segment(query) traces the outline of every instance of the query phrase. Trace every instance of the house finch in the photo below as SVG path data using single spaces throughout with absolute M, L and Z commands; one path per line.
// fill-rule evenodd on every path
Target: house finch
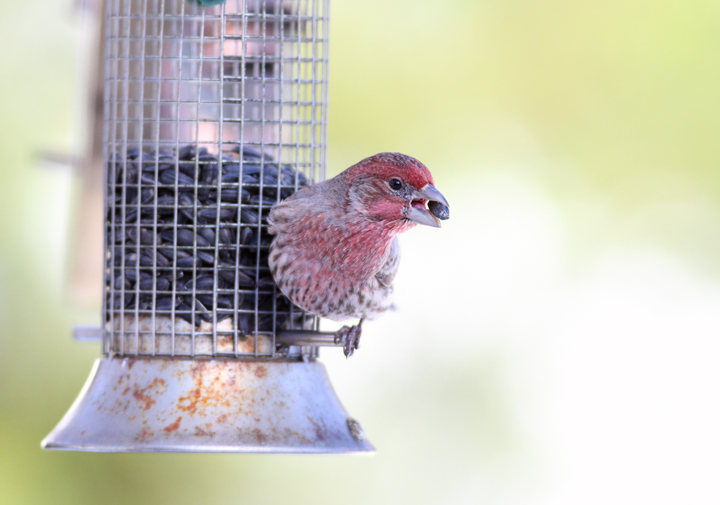
M 305 310 L 318 316 L 338 321 L 354 318 L 361 319 L 357 326 L 345 326 L 336 333 L 336 342 L 344 340 L 344 354 L 349 357 L 358 346 L 363 320 L 376 318 L 391 307 L 392 283 L 399 264 L 399 248 L 396 235 L 413 227 L 417 223 L 440 228 L 439 218 L 449 217 L 448 203 L 436 188 L 430 171 L 416 159 L 399 153 L 381 153 L 363 160 L 331 179 L 298 191 L 274 207 L 269 214 L 270 233 L 274 235 L 269 256 L 269 266 L 279 289 L 294 303 Z M 431 213 L 426 207 L 427 202 L 436 202 Z

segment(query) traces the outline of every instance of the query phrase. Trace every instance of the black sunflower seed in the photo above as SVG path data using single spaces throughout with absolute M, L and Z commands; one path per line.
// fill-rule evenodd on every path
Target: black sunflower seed
M 200 147 L 198 151 L 195 145 L 186 145 L 178 150 L 178 159 L 185 161 L 194 160 L 197 153 L 201 156 L 207 154 L 207 149 L 204 147 Z
M 215 258 L 213 254 L 209 252 L 205 251 L 197 251 L 197 257 L 201 259 L 202 261 L 211 265 L 215 263 Z
M 245 335 L 249 335 L 251 331 L 251 327 L 253 326 L 253 318 L 251 314 L 243 313 L 238 315 L 238 325 L 241 332 Z
M 205 307 L 213 307 L 213 296 L 211 295 L 203 295 L 199 294 L 197 295 L 196 296 L 196 300 L 200 301 Z
M 256 175 L 248 174 L 244 173 L 242 177 L 242 184 L 243 186 L 247 186 L 256 191 L 257 191 L 258 180 Z
M 177 172 L 174 170 L 166 170 L 161 173 L 159 178 L 160 182 L 166 185 L 170 185 L 174 186 L 177 180 L 177 185 L 194 185 L 195 182 L 193 178 L 189 177 L 181 172 Z
M 159 253 L 165 257 L 166 259 L 171 260 L 173 259 L 175 251 L 172 247 L 162 247 L 157 249 L 158 253 Z
M 215 221 L 218 216 L 218 211 L 217 207 L 209 207 L 198 210 L 197 214 L 199 219 L 202 219 L 206 221 Z M 235 214 L 236 210 L 231 207 L 221 207 L 219 211 L 221 221 L 222 220 L 228 220 L 232 218 Z
M 238 197 L 238 189 L 222 189 L 221 192 L 221 201 L 229 203 L 237 203 Z M 210 191 L 208 195 L 208 200 L 212 202 L 217 202 L 217 191 Z M 249 193 L 248 196 L 249 199 Z
M 195 289 L 198 291 L 211 291 L 214 286 L 214 280 L 212 276 L 207 275 L 198 276 L 195 280 Z M 193 280 L 191 278 L 186 284 L 186 290 L 192 290 L 192 285 Z
M 178 170 L 190 178 L 194 180 L 195 178 L 195 174 L 197 173 L 196 168 L 196 163 L 193 161 L 179 161 L 178 166 Z
M 139 284 L 141 290 L 147 291 L 152 290 L 154 283 L 152 278 L 148 278 L 150 279 L 142 279 Z
M 218 167 L 217 163 L 213 163 L 207 165 L 203 167 L 202 172 L 201 183 L 208 185 L 212 185 L 216 183 L 218 178 Z M 225 182 L 224 177 L 223 178 L 223 182 Z
M 250 147 L 243 146 L 242 151 L 243 159 L 247 160 L 248 159 L 253 159 L 260 160 L 266 157 L 258 151 Z M 240 153 L 240 146 L 236 146 L 232 151 L 236 153 Z
M 256 285 L 258 288 L 267 287 L 272 287 L 276 284 L 275 283 L 274 279 L 271 277 L 264 277 L 259 279 Z
M 449 208 L 441 203 L 433 201 L 429 201 L 428 204 L 428 209 L 433 215 L 439 219 L 444 220 L 449 219 Z
M 126 210 L 125 218 L 125 222 L 127 223 L 131 223 L 136 221 L 137 220 L 138 212 L 137 208 L 130 208 Z
M 156 306 L 157 310 L 165 311 L 173 308 L 173 297 L 158 297 L 156 300 Z
M 158 266 L 163 267 L 170 265 L 171 263 L 170 259 L 165 256 L 165 255 L 161 254 L 157 254 L 156 256 L 157 264 Z
M 247 175 L 256 176 L 260 173 L 260 168 L 261 168 L 259 164 L 245 163 L 244 163 L 242 167 L 242 171 L 243 175 Z M 255 178 L 255 181 L 257 181 L 257 178 Z
M 177 241 L 178 245 L 187 246 L 192 246 L 194 243 L 194 235 L 192 231 L 186 228 L 179 228 L 177 231 Z M 205 239 L 198 235 L 198 245 L 202 246 L 209 245 Z
M 295 191 L 295 189 L 286 187 L 282 188 L 280 192 L 281 200 L 287 198 L 292 195 Z
M 227 284 L 234 284 L 235 274 L 234 270 L 227 270 L 222 269 L 218 270 L 218 277 Z
M 186 303 L 181 303 L 176 309 L 175 315 L 193 325 L 193 320 L 192 311 L 191 307 Z
M 178 149 L 166 148 L 144 152 L 136 145 L 112 156 L 108 169 L 111 206 L 107 209 L 107 240 L 112 246 L 108 263 L 116 266 L 106 281 L 108 286 L 126 290 L 125 294 L 108 292 L 107 304 L 115 309 L 169 310 L 175 305 L 179 316 L 190 322 L 219 321 L 233 316 L 235 309 L 249 311 L 237 319 L 238 328 L 245 334 L 255 330 L 255 294 L 251 291 L 235 291 L 236 286 L 242 290 L 253 289 L 258 272 L 261 279 L 257 285 L 263 289 L 257 304 L 265 311 L 272 310 L 274 295 L 268 291 L 274 286 L 267 264 L 267 246 L 272 239 L 265 227 L 257 228 L 258 223 L 265 223 L 270 207 L 276 203 L 278 193 L 284 199 L 299 188 L 307 185 L 307 177 L 286 164 L 281 168 L 268 155 L 249 147 L 233 149 L 241 156 L 212 155 L 203 147 L 188 145 Z M 271 315 L 265 315 L 257 321 L 258 329 L 267 331 L 289 319 L 279 312 L 274 323 Z M 158 296 L 153 293 L 191 292 L 194 286 L 197 298 Z M 290 306 L 286 299 L 277 298 L 276 310 L 288 312 Z M 244 204 L 238 217 L 238 203 Z M 215 294 L 208 294 L 215 288 L 221 290 Z M 238 229 L 238 221 L 246 225 Z
M 169 291 L 170 289 L 170 281 L 168 278 L 164 277 L 159 277 L 157 278 L 156 279 L 156 289 L 159 291 Z
M 177 259 L 177 266 L 181 268 L 190 268 L 194 267 L 199 266 L 200 262 L 199 258 L 194 257 L 190 257 L 180 258 Z
M 212 228 L 208 228 L 204 227 L 203 228 L 199 228 L 197 229 L 197 233 L 199 237 L 203 237 L 210 245 L 214 244 L 215 238 L 215 234 Z
M 175 199 L 173 196 L 167 195 L 166 196 L 162 196 L 157 199 L 157 205 L 160 206 L 167 206 L 174 207 L 175 203 Z
M 236 274 L 238 286 L 243 287 L 255 287 L 255 282 L 253 278 L 239 270 Z
M 239 178 L 240 168 L 239 164 L 229 164 L 223 166 L 223 170 L 222 181 L 224 184 L 237 182 Z
M 155 236 L 151 231 L 144 228 L 141 229 L 140 243 L 143 245 L 153 245 L 156 241 Z
M 248 227 L 246 227 L 242 229 L 240 239 L 240 243 L 244 245 L 250 245 L 254 240 L 255 234 L 254 230 Z
M 259 220 L 259 216 L 258 212 L 250 208 L 243 207 L 241 211 L 241 222 L 248 224 L 258 224 Z
M 234 296 L 217 296 L 217 307 L 220 308 L 229 309 L 233 308 L 234 304 Z M 238 303 L 241 303 L 243 299 L 243 293 L 237 293 Z
M 249 203 L 256 205 L 258 205 L 261 203 L 265 206 L 274 206 L 277 202 L 276 198 L 267 196 L 253 195 L 250 199 Z
M 234 245 L 236 241 L 236 235 L 234 230 L 226 227 L 222 227 L 219 231 L 218 237 L 221 244 Z

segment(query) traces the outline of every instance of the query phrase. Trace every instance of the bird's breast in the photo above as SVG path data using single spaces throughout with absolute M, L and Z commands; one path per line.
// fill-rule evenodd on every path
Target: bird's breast
M 322 219 L 307 219 L 307 226 L 290 232 L 278 229 L 272 245 L 269 260 L 272 273 L 280 289 L 293 303 L 321 317 L 337 320 L 342 320 L 354 317 L 373 318 L 390 308 L 392 287 L 380 285 L 375 276 L 387 259 L 392 238 L 380 233 L 370 233 L 374 230 L 350 226 L 342 228 L 330 225 Z

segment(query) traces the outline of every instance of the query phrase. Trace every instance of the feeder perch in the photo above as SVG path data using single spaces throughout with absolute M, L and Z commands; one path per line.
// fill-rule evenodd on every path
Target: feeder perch
M 337 346 L 332 335 L 319 332 L 319 321 L 292 304 L 277 290 L 266 262 L 270 243 L 266 218 L 271 207 L 300 188 L 324 179 L 326 166 L 329 0 L 230 0 L 217 6 L 184 0 L 107 0 L 105 5 L 104 90 L 104 266 L 102 327 L 74 329 L 77 340 L 101 340 L 103 351 L 81 393 L 61 422 L 41 444 L 46 449 L 110 451 L 365 453 L 374 451 L 358 422 L 348 416 L 334 392 L 323 365 L 317 359 L 319 346 Z

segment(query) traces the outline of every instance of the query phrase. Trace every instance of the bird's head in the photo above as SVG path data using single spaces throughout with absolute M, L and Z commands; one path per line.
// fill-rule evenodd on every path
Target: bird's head
M 436 202 L 447 210 L 449 205 L 444 197 L 435 187 L 432 175 L 425 165 L 414 158 L 398 153 L 380 153 L 365 159 L 348 169 L 344 174 L 350 189 L 349 193 L 350 205 L 366 219 L 384 224 L 399 232 L 411 227 L 416 223 L 440 228 L 440 222 L 426 206 L 431 202 Z

